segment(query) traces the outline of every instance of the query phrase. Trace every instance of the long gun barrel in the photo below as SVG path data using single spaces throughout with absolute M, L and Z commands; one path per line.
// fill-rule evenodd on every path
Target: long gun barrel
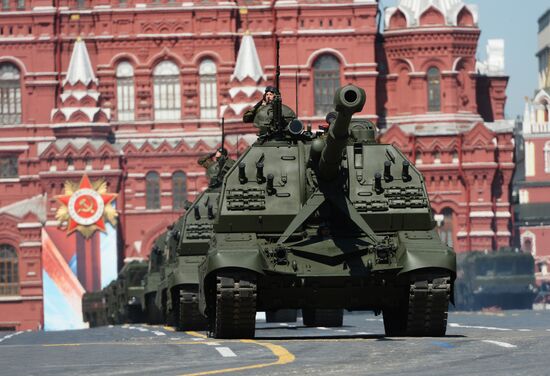
M 335 94 L 334 99 L 334 103 L 337 116 L 330 126 L 327 134 L 326 143 L 322 151 L 321 157 L 319 161 L 319 175 L 324 180 L 332 180 L 336 178 L 341 164 L 343 151 L 347 143 L 351 119 L 353 114 L 362 110 L 366 100 L 366 95 L 364 90 L 353 85 L 348 85 L 338 89 Z

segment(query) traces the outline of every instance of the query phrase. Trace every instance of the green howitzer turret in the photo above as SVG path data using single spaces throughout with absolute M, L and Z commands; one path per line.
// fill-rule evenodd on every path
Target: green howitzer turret
M 322 179 L 327 180 L 333 180 L 337 175 L 342 159 L 343 152 L 348 143 L 349 135 L 349 127 L 353 114 L 362 110 L 366 100 L 366 95 L 363 89 L 350 85 L 337 89 L 335 94 L 334 101 L 335 108 L 337 112 L 337 117 L 330 125 L 327 135 L 325 144 L 322 150 L 319 162 L 319 174 Z

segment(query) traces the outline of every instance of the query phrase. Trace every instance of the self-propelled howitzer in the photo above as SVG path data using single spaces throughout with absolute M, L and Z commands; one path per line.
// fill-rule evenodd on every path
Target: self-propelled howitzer
M 327 132 L 304 131 L 299 120 L 291 120 L 284 129 L 262 137 L 245 152 L 225 177 L 220 196 L 207 256 L 199 267 L 199 307 L 208 318 L 211 333 L 218 338 L 250 337 L 254 335 L 256 310 L 302 309 L 305 326 L 341 326 L 343 310 L 371 310 L 383 314 L 386 335 L 444 335 L 449 301 L 456 272 L 456 255 L 438 237 L 422 175 L 396 147 L 376 143 L 373 136 L 374 126 L 366 120 L 352 118 L 353 114 L 361 111 L 366 97 L 362 89 L 350 85 L 338 90 L 335 96 L 336 119 L 332 121 Z

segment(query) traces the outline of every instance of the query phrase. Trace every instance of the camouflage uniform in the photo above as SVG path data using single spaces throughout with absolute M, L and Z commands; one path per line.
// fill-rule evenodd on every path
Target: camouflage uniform
M 198 159 L 198 164 L 206 169 L 206 173 L 209 180 L 209 188 L 217 187 L 221 185 L 223 177 L 235 162 L 234 160 L 223 155 L 216 160 L 214 159 L 216 153 L 210 153 Z
M 264 105 L 262 105 L 262 101 L 260 101 L 251 109 L 250 109 L 244 113 L 243 118 L 243 122 L 246 123 L 253 123 L 257 112 L 262 106 L 266 106 Z

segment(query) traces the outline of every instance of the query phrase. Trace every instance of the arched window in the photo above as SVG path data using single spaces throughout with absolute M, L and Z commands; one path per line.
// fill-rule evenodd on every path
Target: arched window
M 441 82 L 440 77 L 440 73 L 438 69 L 434 67 L 429 68 L 427 73 L 428 87 L 428 112 L 436 112 L 441 111 L 440 94 L 440 86 Z
M 154 90 L 154 116 L 155 120 L 176 120 L 180 119 L 181 111 L 181 102 L 179 70 L 177 66 L 173 62 L 167 61 L 163 61 L 155 67 L 153 74 Z
M 434 151 L 433 156 L 434 160 L 433 161 L 434 164 L 438 164 L 441 163 L 441 154 L 439 150 L 435 150 L 437 151 Z
M 216 74 L 217 72 L 215 63 L 209 59 L 204 59 L 201 63 L 199 68 L 200 84 L 200 115 L 201 119 L 215 119 L 217 116 L 217 85 Z
M 146 209 L 160 209 L 160 179 L 158 173 L 153 171 L 147 173 L 146 178 Z
M 448 208 L 444 208 L 441 213 L 443 217 L 441 222 L 438 225 L 438 231 L 442 241 L 450 247 L 454 246 L 453 245 L 453 213 L 452 209 Z
M 116 71 L 117 93 L 117 110 L 118 120 L 121 121 L 127 120 L 132 121 L 134 120 L 135 99 L 134 88 L 134 71 L 132 65 L 127 62 L 121 62 L 117 67 Z
M 459 162 L 458 153 L 456 150 L 453 150 L 452 153 L 452 163 L 457 163 Z
M 18 259 L 16 251 L 13 246 L 6 244 L 0 244 L 0 296 L 13 295 L 19 295 L 19 280 Z
M 422 151 L 418 149 L 417 148 L 416 153 L 415 151 L 416 157 L 415 164 L 418 165 L 423 163 L 422 156 Z
M 333 104 L 334 94 L 336 90 L 340 85 L 340 63 L 334 56 L 326 54 L 320 56 L 315 62 L 313 66 L 314 73 L 315 115 L 322 116 L 333 110 Z
M 17 124 L 21 123 L 21 98 L 20 77 L 20 73 L 17 67 L 9 63 L 0 64 L 0 124 Z
M 546 142 L 544 148 L 545 166 L 545 171 L 546 173 L 550 173 L 550 141 L 548 142 Z
M 173 209 L 176 210 L 183 209 L 187 198 L 187 194 L 186 177 L 185 173 L 181 171 L 178 171 L 173 174 L 172 179 L 172 185 L 173 193 L 172 191 L 173 201 Z
M 0 178 L 18 178 L 18 160 L 17 156 L 0 156 Z
M 522 250 L 529 253 L 532 253 L 533 249 L 533 245 L 532 238 L 528 237 L 526 237 L 523 239 L 523 243 Z

